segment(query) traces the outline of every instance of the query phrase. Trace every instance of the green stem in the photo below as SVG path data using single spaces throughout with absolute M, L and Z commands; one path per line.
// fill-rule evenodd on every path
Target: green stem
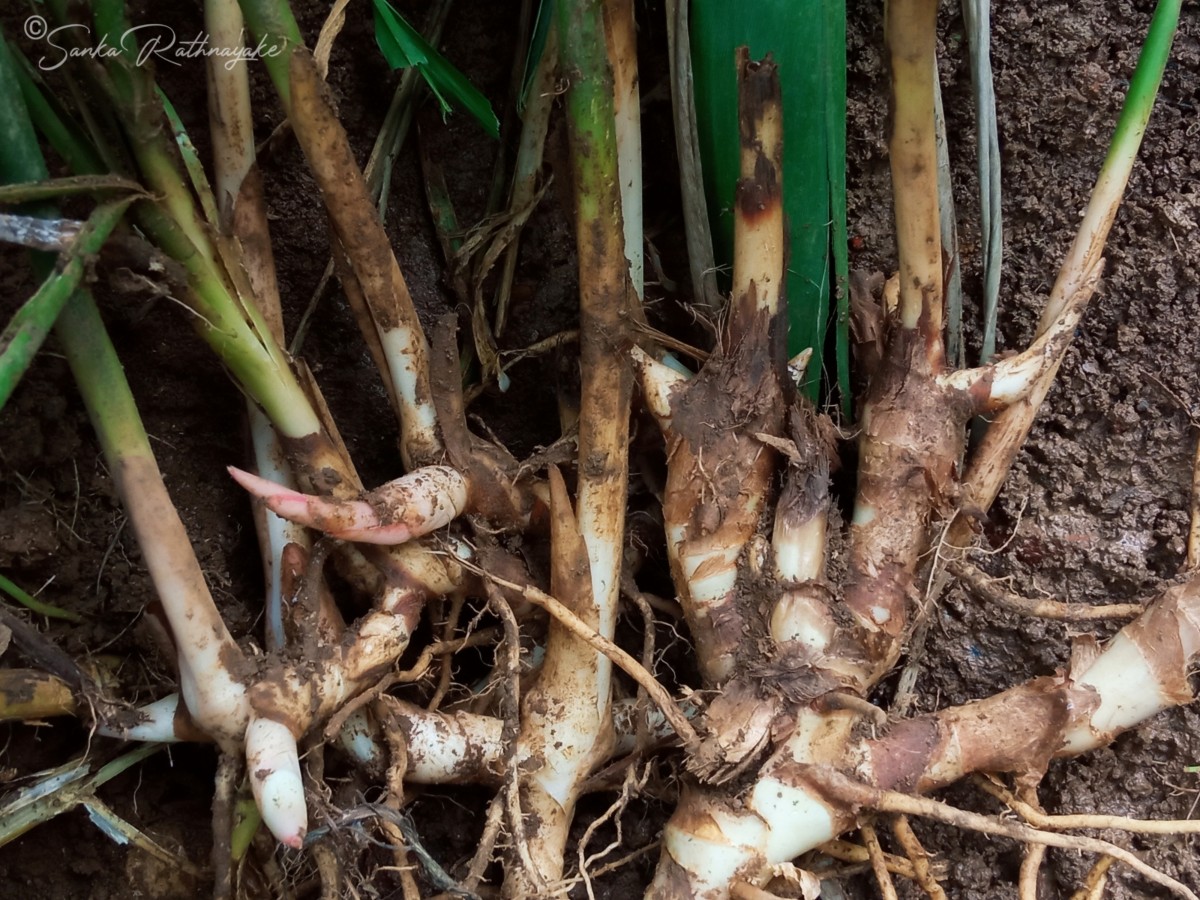
M 220 219 L 218 213 L 216 200 L 199 155 L 173 105 L 165 94 L 159 88 L 156 93 L 174 133 L 175 142 L 192 185 L 195 195 L 198 199 L 206 221 L 213 228 L 219 227 Z
M 78 291 L 64 309 L 56 329 L 123 502 L 179 648 L 182 687 L 189 712 L 223 747 L 235 746 L 244 727 L 243 694 L 239 680 L 242 655 L 215 606 L 179 515 L 169 498 L 118 357 L 91 296 L 85 291 Z
M 290 64 L 293 50 L 303 45 L 303 39 L 294 16 L 286 0 L 239 0 L 248 30 L 266 50 L 261 56 L 269 75 L 280 97 L 285 113 L 291 114 L 291 89 Z
M 1102 253 L 1126 187 L 1161 82 L 1178 22 L 1182 0 L 1160 0 L 1151 22 L 1110 146 L 1074 241 L 1053 288 L 1038 326 L 1039 337 L 1054 325 L 1069 302 L 1078 302 L 1078 292 L 1093 289 Z M 993 421 L 970 463 L 964 481 L 962 508 L 986 511 L 997 496 L 1056 375 L 1062 356 L 1044 373 L 1025 402 L 1009 407 Z M 966 517 L 958 517 L 947 537 L 948 545 L 962 545 L 970 533 Z
M 236 380 L 261 406 L 285 437 L 302 438 L 320 431 L 319 419 L 253 305 L 240 303 L 231 293 L 229 287 L 204 254 L 198 251 L 180 224 L 157 206 L 142 204 L 138 222 L 161 249 L 185 268 L 191 290 L 188 300 L 199 318 L 197 327 L 201 335 L 229 368 Z
M 74 622 L 82 622 L 82 617 L 77 614 L 39 600 L 32 596 L 6 577 L 0 574 L 0 589 L 21 604 L 33 612 L 44 616 Z
M 239 679 L 243 658 L 216 608 L 178 512 L 171 503 L 118 358 L 92 298 L 86 290 L 76 290 L 61 311 L 55 329 L 98 436 L 107 463 L 143 553 L 144 562 L 167 615 L 180 650 L 180 682 L 189 711 L 223 746 L 235 747 L 244 726 L 244 690 Z M 46 166 L 19 92 L 0 92 L 0 120 L 10 124 L 6 134 L 4 178 L 28 182 L 46 178 Z
M 138 224 L 156 244 L 185 268 L 190 291 L 182 298 L 196 310 L 199 332 L 230 369 L 243 388 L 260 404 L 285 436 L 299 439 L 320 431 L 319 420 L 290 369 L 285 355 L 272 338 L 254 303 L 242 301 L 223 268 L 208 229 L 187 186 L 188 182 L 177 163 L 176 149 L 166 129 L 167 121 L 152 80 L 134 66 L 137 49 L 128 39 L 122 56 L 109 60 L 109 94 L 119 109 L 146 185 L 163 199 L 158 203 L 140 202 L 136 208 Z M 81 170 L 94 173 L 103 170 L 97 155 L 77 139 L 27 76 L 22 82 L 22 94 L 30 98 L 30 109 L 41 130 L 55 141 L 56 149 Z M 126 22 L 116 0 L 102 0 L 96 7 L 96 25 L 111 47 L 119 47 Z
M 609 641 L 615 632 L 628 469 L 629 409 L 631 390 L 629 319 L 633 294 L 624 252 L 612 77 L 607 56 L 600 0 L 558 0 L 563 75 L 570 81 L 567 106 L 575 199 L 581 322 L 581 410 L 578 447 L 577 523 L 561 479 L 552 476 L 552 565 L 555 590 L 568 589 L 577 607 L 571 611 Z M 528 833 L 526 860 L 507 874 L 506 893 L 527 896 L 541 884 L 560 880 L 568 831 L 583 781 L 611 747 L 611 662 L 554 623 L 551 627 L 541 679 L 522 712 L 520 743 L 541 765 L 522 773 L 521 797 L 537 826 Z M 546 716 L 543 710 L 568 710 L 561 715 Z
M 23 304 L 0 336 L 0 409 L 4 406 L 31 363 L 68 300 L 78 287 L 87 271 L 89 261 L 97 254 L 134 198 L 126 198 L 100 205 L 93 213 L 71 247 L 60 256 L 53 270 L 33 296 Z
M 579 252 L 582 386 L 579 449 L 581 464 L 578 501 L 580 528 L 588 544 L 596 603 L 605 611 L 602 633 L 608 635 L 615 621 L 619 555 L 624 504 L 628 438 L 628 406 L 632 384 L 626 327 L 630 288 L 624 251 L 611 73 L 606 53 L 600 3 L 595 0 L 558 0 L 558 21 L 562 24 L 562 67 L 571 84 L 567 99 L 576 199 L 576 239 Z M 611 541 L 615 559 L 602 559 L 597 545 Z
M 181 169 L 181 154 L 167 133 L 167 124 L 173 124 L 148 69 L 138 65 L 138 46 L 124 10 L 124 0 L 94 0 L 94 12 L 98 44 L 120 49 L 120 53 L 105 58 L 105 76 L 102 81 L 124 128 L 138 168 L 148 188 L 159 195 L 158 204 L 166 211 L 188 238 L 194 249 L 204 257 L 214 275 L 220 271 L 216 251 L 204 220 L 197 209 L 196 200 Z M 187 166 L 187 146 L 183 150 L 183 163 L 194 176 L 197 168 L 202 181 L 201 189 L 211 195 L 197 158 L 194 168 Z
M 1179 19 L 1181 0 L 1160 0 L 1153 17 L 1120 114 L 1109 149 L 1093 190 L 1084 218 L 1040 322 L 1039 333 L 1059 316 L 1063 304 L 1098 259 L 1105 244 L 1139 150 L 1162 78 Z

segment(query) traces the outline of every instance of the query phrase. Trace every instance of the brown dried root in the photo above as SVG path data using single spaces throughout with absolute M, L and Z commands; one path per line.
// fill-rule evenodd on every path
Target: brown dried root
M 867 820 L 860 824 L 860 833 L 867 851 L 869 861 L 879 887 L 883 900 L 898 900 L 897 892 L 886 863 L 884 852 L 873 824 Z
M 1108 872 L 1115 860 L 1110 856 L 1104 856 L 1097 861 L 1090 870 L 1083 886 L 1071 896 L 1071 900 L 1101 900 L 1108 878 Z
M 639 795 L 644 788 L 649 778 L 651 769 L 648 763 L 639 775 L 635 766 L 627 769 L 625 778 L 618 796 L 606 811 L 589 825 L 579 843 L 577 852 L 578 858 L 579 878 L 584 884 L 589 900 L 596 900 L 592 882 L 594 877 L 591 871 L 591 866 L 624 844 L 622 815 L 630 800 Z M 592 855 L 587 855 L 587 848 L 595 833 L 609 820 L 616 820 L 616 834 L 613 841 L 603 849 Z
M 810 873 L 793 868 L 773 881 L 771 886 L 787 892 L 780 894 L 742 882 L 735 883 L 731 888 L 730 893 L 732 900 L 781 900 L 785 897 L 790 898 L 799 897 L 803 900 L 817 900 L 821 895 L 820 881 Z
M 652 607 L 643 594 L 636 590 L 631 593 L 626 592 L 629 599 L 637 608 L 642 619 L 643 639 L 641 665 L 648 673 L 653 674 L 655 659 L 655 620 Z M 639 686 L 636 701 L 638 713 L 635 746 L 637 751 L 646 750 L 650 743 L 649 707 L 645 689 Z
M 1190 518 L 1187 545 L 1186 568 L 1190 571 L 1200 567 L 1200 441 L 1197 442 L 1193 463 L 1190 505 Z
M 503 807 L 507 815 L 510 836 L 525 878 L 537 890 L 543 890 L 545 886 L 530 850 L 520 798 L 520 773 L 516 764 L 520 750 L 519 741 L 519 717 L 521 706 L 520 667 L 520 641 L 517 621 L 506 599 L 489 582 L 486 586 L 489 608 L 500 618 L 504 628 L 503 655 L 499 668 L 502 674 L 501 682 L 504 700 L 503 705 L 506 709 L 504 736 L 506 747 L 506 779 L 500 794 L 503 798 Z
M 481 629 L 460 639 L 445 641 L 437 641 L 427 646 L 415 662 L 408 669 L 393 673 L 381 679 L 371 688 L 345 703 L 327 722 L 324 732 L 325 740 L 332 740 L 344 726 L 348 718 L 358 710 L 376 700 L 397 684 L 413 683 L 421 679 L 428 671 L 435 657 L 446 657 L 462 649 L 469 647 L 490 645 L 501 634 L 495 629 Z
M 1200 820 L 1146 820 L 1106 814 L 1079 814 L 1057 815 L 1047 814 L 1021 799 L 990 777 L 977 776 L 974 781 L 981 789 L 1000 800 L 1020 816 L 1027 824 L 1040 829 L 1057 831 L 1079 829 L 1116 830 L 1134 833 L 1172 835 L 1200 833 Z
M 984 601 L 1003 607 L 1021 615 L 1068 621 L 1089 621 L 1136 617 L 1145 608 L 1140 604 L 1133 603 L 1096 605 L 1058 601 L 1051 598 L 1037 599 L 1023 597 L 998 587 L 1002 580 L 990 577 L 969 562 L 959 561 L 948 564 L 950 572 L 960 579 L 971 592 Z
M 463 883 L 464 890 L 473 892 L 479 887 L 487 867 L 492 863 L 495 846 L 503 827 L 504 811 L 504 793 L 497 793 L 489 804 L 479 845 L 468 867 L 468 873 Z
M 220 753 L 218 763 L 212 809 L 213 846 L 210 858 L 213 870 L 213 900 L 230 900 L 233 896 L 233 866 L 231 840 L 234 823 L 234 799 L 242 773 L 242 759 L 234 754 Z
M 856 808 L 872 809 L 877 811 L 921 816 L 938 820 L 954 826 L 1025 842 L 1108 855 L 1132 868 L 1146 878 L 1189 900 L 1200 900 L 1190 888 L 1146 863 L 1128 851 L 1107 841 L 1074 835 L 1064 835 L 1037 829 L 1023 824 L 1005 821 L 955 808 L 935 800 L 877 788 L 853 780 L 827 767 L 813 767 L 805 776 L 826 795 Z
M 321 888 L 321 900 L 334 900 L 340 896 L 345 878 L 342 860 L 335 847 L 325 836 L 308 841 L 308 849 L 316 862 Z M 329 791 L 324 782 L 324 746 L 319 744 L 307 753 L 303 761 L 303 776 L 307 793 L 323 795 L 324 800 L 328 802 Z
M 452 651 L 444 650 L 439 657 L 439 678 L 436 690 L 426 705 L 427 710 L 436 711 L 444 700 L 452 685 L 453 667 Z M 456 590 L 450 599 L 450 608 L 442 627 L 442 643 L 446 644 L 454 639 L 465 603 L 465 592 Z
M 467 561 L 462 566 L 500 588 L 516 592 L 525 600 L 546 610 L 553 618 L 620 668 L 643 689 L 663 714 L 686 748 L 699 746 L 699 735 L 666 689 L 633 657 L 614 643 L 593 630 L 560 601 L 531 585 L 520 585 L 486 571 Z
M 1038 886 L 1042 864 L 1046 855 L 1047 847 L 1043 844 L 1027 844 L 1018 877 L 1018 892 L 1019 900 L 1038 900 Z M 1022 793 L 1030 799 L 1030 805 L 1034 807 L 1037 803 L 1036 784 L 1026 783 L 1021 786 Z
M 383 729 L 388 745 L 390 759 L 386 774 L 387 794 L 382 804 L 398 814 L 405 802 L 404 780 L 407 773 L 409 760 L 407 742 L 393 720 L 395 716 L 381 701 L 375 707 L 382 711 Z M 413 866 L 409 858 L 408 843 L 397 822 L 387 819 L 381 819 L 379 824 L 392 849 L 396 870 L 399 876 L 404 900 L 420 900 L 420 892 L 412 871 Z
M 316 843 L 310 847 L 310 851 L 316 863 L 321 887 L 321 900 L 337 900 L 341 897 L 343 877 L 341 864 L 337 854 L 333 848 L 323 843 Z
M 816 848 L 816 852 L 842 862 L 857 864 L 870 864 L 869 855 L 865 847 L 845 840 L 838 839 L 827 842 Z M 911 860 L 888 852 L 883 859 L 889 872 L 911 880 L 916 880 L 916 873 Z M 944 873 L 945 867 L 944 863 L 930 864 L 931 877 L 935 878 Z
M 893 833 L 911 861 L 914 879 L 932 900 L 946 900 L 946 895 L 933 873 L 929 855 L 924 849 L 912 828 L 907 816 L 899 815 L 892 820 Z
M 1025 850 L 1025 854 L 1019 871 L 1018 882 L 1018 900 L 1038 900 L 1038 894 L 1037 890 L 1041 867 L 1048 848 L 1042 844 L 1027 844 Z

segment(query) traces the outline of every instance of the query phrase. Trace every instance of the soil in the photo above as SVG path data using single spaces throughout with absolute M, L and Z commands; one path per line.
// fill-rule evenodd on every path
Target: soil
M 984 535 L 989 572 L 1011 576 L 1019 593 L 1095 603 L 1149 597 L 1183 564 L 1200 384 L 1200 12 L 1186 5 L 1171 64 L 1108 249 L 1106 277 Z M 1027 343 L 1097 172 L 1154 3 L 1125 0 L 996 4 L 993 49 L 1004 182 L 1005 257 L 1000 323 L 1002 349 Z M 165 692 L 173 677 L 141 615 L 153 595 L 65 363 L 51 341 L 0 416 L 0 568 L 17 583 L 85 616 L 84 625 L 50 624 L 45 634 L 72 655 L 116 658 L 123 696 L 148 699 Z M 96 290 L 170 487 L 230 628 L 244 641 L 261 633 L 261 577 L 248 505 L 223 472 L 246 457 L 240 397 L 174 304 L 110 290 L 101 282 Z M 1102 751 L 1051 767 L 1039 793 L 1045 809 L 1187 819 L 1200 800 L 1200 712 L 1189 706 L 1166 713 Z M 956 588 L 934 612 L 917 686 L 920 711 L 961 703 L 1066 666 L 1072 639 L 1090 630 L 989 609 Z M 202 897 L 210 888 L 102 835 L 78 809 L 0 849 L 0 898 Z M 889 270 L 894 260 L 887 167 L 880 8 L 853 3 L 850 26 L 849 202 L 853 268 Z M 316 373 L 365 481 L 376 484 L 399 474 L 395 425 L 343 299 L 333 290 L 322 301 L 302 353 Z M 99 796 L 162 845 L 203 867 L 212 842 L 208 821 L 215 757 L 211 748 L 180 745 L 106 784 Z M 525 231 L 506 349 L 522 347 L 573 326 L 576 288 L 574 253 L 562 191 L 551 191 Z M 328 260 L 326 222 L 296 146 L 285 138 L 264 162 L 289 332 L 295 328 Z M 941 70 L 956 189 L 968 323 L 978 322 L 979 244 L 974 125 L 962 19 L 943 10 Z M 676 203 L 660 8 L 640 9 L 650 199 L 647 228 L 661 248 L 667 275 L 686 288 Z M 457 303 L 430 221 L 413 140 L 396 162 L 387 228 L 426 321 Z M 329 77 L 356 150 L 365 159 L 396 83 L 373 46 L 370 17 L 355 6 L 333 54 Z M 508 396 L 486 395 L 474 408 L 519 458 L 553 440 L 563 359 L 550 356 L 514 367 Z M 460 0 L 451 15 L 443 50 L 500 108 L 507 93 L 516 28 L 515 6 Z M 924 845 L 946 865 L 946 893 L 971 900 L 1012 896 L 1021 854 L 1014 843 L 917 822 Z M 444 168 L 461 223 L 478 222 L 486 212 L 497 148 L 465 115 L 456 113 L 445 123 L 422 115 L 422 140 Z M 119 750 L 68 719 L 0 726 L 0 781 L 15 785 L 84 753 L 105 761 Z M 450 869 L 472 852 L 486 798 L 470 790 L 435 790 L 418 797 L 414 812 L 428 851 Z M 1110 836 L 1164 871 L 1200 889 L 1197 838 Z M 205 105 L 200 62 L 158 66 L 159 79 L 205 154 Z M 1042 869 L 1043 897 L 1067 897 L 1083 882 L 1091 859 L 1053 850 Z M 627 814 L 622 838 L 630 850 L 653 842 L 671 806 L 668 798 L 638 801 Z M 0 248 L 0 305 L 5 319 L 34 288 L 20 253 Z M 655 855 L 648 853 L 598 883 L 600 896 L 636 897 L 648 880 Z M 203 29 L 198 8 L 156 6 L 138 20 L 161 22 L 190 37 Z M 280 118 L 260 69 L 253 89 L 262 139 Z M 1106 898 L 1160 897 L 1137 878 L 1115 868 Z M 977 790 L 960 785 L 943 798 L 966 808 L 997 811 Z M 312 39 L 324 18 L 324 3 L 297 3 L 302 29 Z M 859 875 L 842 883 L 847 899 L 876 896 L 874 883 Z M 314 893 L 309 869 L 287 869 L 299 897 Z M 399 895 L 389 876 L 363 887 L 373 896 Z M 610 797 L 586 800 L 580 822 L 604 812 Z M 5 14 L 6 34 L 20 36 L 22 16 Z M 561 163 L 560 134 L 552 130 L 549 158 Z M 977 352 L 978 334 L 968 325 L 968 351 Z

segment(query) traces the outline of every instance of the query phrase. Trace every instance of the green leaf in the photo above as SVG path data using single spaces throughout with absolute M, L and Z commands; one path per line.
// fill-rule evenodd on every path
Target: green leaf
M 156 84 L 155 89 L 174 134 L 176 143 L 192 185 L 208 224 L 214 228 L 219 228 L 220 218 L 217 209 L 217 203 L 198 152 L 192 142 L 180 117 L 167 96 Z
M 384 0 L 373 0 L 377 42 L 385 58 L 393 69 L 398 69 L 429 64 L 429 57 L 425 50 L 426 45 L 420 35 Z
M 439 102 L 444 116 L 450 112 L 452 102 L 470 113 L 493 138 L 499 138 L 499 121 L 489 101 L 460 71 L 451 64 L 384 0 L 373 0 L 376 40 L 381 52 L 393 69 L 416 67 Z
M 553 22 L 554 4 L 548 0 L 539 0 L 534 23 L 526 56 L 518 101 L 518 112 L 523 115 L 525 106 L 531 89 L 537 76 L 537 72 L 548 41 L 551 26 Z

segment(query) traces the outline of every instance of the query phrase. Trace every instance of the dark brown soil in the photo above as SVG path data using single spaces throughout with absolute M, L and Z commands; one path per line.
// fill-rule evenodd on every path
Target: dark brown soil
M 1145 598 L 1182 565 L 1200 386 L 1200 13 L 1186 6 L 1172 63 L 1109 247 L 1105 279 L 1026 449 L 985 530 L 990 572 L 1013 575 L 1020 593 L 1086 601 Z M 1028 340 L 1101 161 L 1153 4 L 1128 0 L 996 4 L 993 27 L 1004 179 L 1005 261 L 1000 346 L 1015 349 Z M 20 584 L 86 616 L 84 626 L 50 625 L 46 633 L 69 653 L 119 656 L 125 696 L 157 697 L 173 678 L 139 617 L 153 596 L 68 371 L 51 342 L 0 417 L 0 569 Z M 222 610 L 236 636 L 260 635 L 261 585 L 249 509 L 222 469 L 246 458 L 240 398 L 175 305 L 100 289 L 99 296 L 167 479 Z M 1046 809 L 1181 819 L 1193 815 L 1200 793 L 1200 715 L 1186 707 L 1165 714 L 1101 752 L 1053 766 L 1040 791 Z M 935 614 L 917 688 L 921 710 L 961 703 L 1066 665 L 1072 637 L 1088 629 L 1009 615 L 953 589 Z M 74 810 L 0 850 L 0 898 L 193 897 L 209 891 L 135 851 L 116 846 Z M 894 261 L 885 143 L 881 21 L 876 4 L 855 4 L 850 29 L 850 222 L 854 268 L 889 269 Z M 344 302 L 334 290 L 323 300 L 304 350 L 366 481 L 374 484 L 399 474 L 395 427 Z M 184 745 L 108 783 L 100 796 L 163 845 L 204 866 L 211 842 L 208 820 L 215 755 L 207 748 Z M 574 252 L 560 197 L 552 191 L 526 231 L 506 348 L 520 347 L 573 326 L 575 298 Z M 328 259 L 325 221 L 298 149 L 285 139 L 265 166 L 289 331 L 295 327 Z M 969 321 L 979 292 L 974 125 L 961 18 L 944 12 L 942 76 L 955 172 Z M 455 305 L 428 213 L 412 140 L 396 166 L 387 226 L 419 306 L 430 317 Z M 364 160 L 396 83 L 373 47 L 369 14 L 355 5 L 332 58 L 331 81 L 355 148 Z M 647 125 L 653 224 L 671 278 L 687 282 L 679 258 L 673 168 L 661 59 L 651 49 L 663 39 L 660 9 L 641 9 Z M 516 27 L 513 7 L 463 0 L 452 14 L 444 50 L 499 107 L 507 90 Z M 1021 851 L 1011 843 L 917 822 L 925 846 L 946 864 L 949 897 L 1012 897 Z M 557 359 L 516 366 L 508 397 L 485 396 L 477 408 L 518 457 L 555 437 Z M 497 147 L 463 114 L 443 125 L 426 116 L 424 139 L 444 168 L 462 223 L 484 215 Z M 119 747 L 58 719 L 47 725 L 0 725 L 0 786 L 85 753 L 108 759 Z M 433 791 L 415 804 L 427 848 L 448 868 L 471 854 L 481 821 L 480 794 Z M 1195 888 L 1200 888 L 1196 838 L 1109 836 Z M 204 151 L 203 76 L 198 62 L 158 73 Z M 1043 869 L 1043 897 L 1066 897 L 1079 886 L 1092 860 L 1052 850 Z M 33 288 L 19 253 L 0 248 L 0 304 L 5 319 Z M 623 838 L 630 849 L 654 841 L 670 803 L 646 800 L 628 814 Z M 604 897 L 637 896 L 653 864 L 649 855 L 611 876 L 601 886 Z M 202 29 L 199 10 L 158 6 L 141 21 L 165 22 L 186 36 Z M 1114 869 L 1109 898 L 1160 897 L 1135 877 Z M 278 121 L 274 102 L 259 70 L 255 95 L 263 138 Z M 996 809 L 971 788 L 958 787 L 944 799 L 982 812 Z M 305 35 L 316 35 L 325 3 L 297 3 Z M 843 884 L 848 899 L 876 896 L 874 884 L 860 876 Z M 604 797 L 584 802 L 584 821 L 609 805 Z M 366 888 L 379 897 L 396 895 L 390 879 Z M 8 36 L 19 35 L 22 16 L 4 16 Z

